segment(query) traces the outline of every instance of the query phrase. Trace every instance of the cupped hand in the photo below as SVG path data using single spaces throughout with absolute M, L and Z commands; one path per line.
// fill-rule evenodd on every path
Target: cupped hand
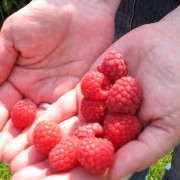
M 38 106 L 42 103 L 53 103 L 58 98 L 73 88 L 78 83 L 80 79 L 100 54 L 112 43 L 114 35 L 114 18 L 118 1 L 109 5 L 105 0 L 97 1 L 88 1 L 83 0 L 79 1 L 75 0 L 58 0 L 60 1 L 52 0 L 48 1 L 44 0 L 33 0 L 28 5 L 11 16 L 5 21 L 1 30 L 0 35 L 0 108 L 1 117 L 0 122 L 0 131 L 8 120 L 11 108 L 17 100 L 26 98 L 32 101 Z M 20 131 L 13 128 L 9 121 L 6 128 L 4 128 L 0 135 L 0 162 L 2 158 L 3 147 L 14 137 L 18 135 Z M 14 157 L 17 151 L 13 151 L 15 153 L 4 160 L 8 162 Z
M 118 49 L 123 53 L 127 60 L 130 74 L 136 78 L 141 84 L 143 92 L 143 103 L 139 112 L 139 116 L 146 126 L 142 133 L 139 135 L 138 139 L 129 143 L 123 147 L 116 153 L 115 162 L 110 172 L 110 179 L 117 180 L 121 177 L 123 177 L 130 173 L 137 172 L 146 168 L 153 164 L 170 151 L 178 144 L 180 143 L 180 134 L 179 130 L 180 126 L 180 97 L 177 95 L 180 90 L 180 60 L 179 62 L 180 54 L 180 37 L 177 32 L 169 22 L 169 26 L 165 21 L 161 21 L 160 23 L 144 26 L 135 30 L 121 40 L 113 47 Z M 118 45 L 122 44 L 123 48 Z

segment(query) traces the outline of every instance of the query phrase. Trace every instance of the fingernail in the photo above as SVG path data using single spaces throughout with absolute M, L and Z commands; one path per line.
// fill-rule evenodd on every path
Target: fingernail
M 52 104 L 46 103 L 41 103 L 39 106 L 39 108 L 45 109 L 45 110 L 49 108 L 51 105 Z

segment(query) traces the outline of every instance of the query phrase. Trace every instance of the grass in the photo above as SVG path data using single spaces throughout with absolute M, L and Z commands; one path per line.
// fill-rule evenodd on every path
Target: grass
M 10 169 L 10 167 L 2 162 L 1 164 L 0 162 L 0 180 L 10 180 L 12 175 Z
M 169 153 L 163 157 L 156 163 L 150 168 L 150 171 L 147 177 L 147 180 L 161 180 L 164 173 L 164 170 L 168 163 L 171 162 L 172 156 L 172 152 Z M 10 169 L 10 167 L 2 162 L 1 164 L 0 162 L 0 180 L 10 180 L 12 175 Z
M 150 171 L 148 175 L 147 180 L 161 180 L 164 173 L 164 170 L 168 163 L 171 162 L 172 158 L 172 152 L 174 151 L 172 151 L 170 152 L 159 160 L 159 161 L 150 168 Z

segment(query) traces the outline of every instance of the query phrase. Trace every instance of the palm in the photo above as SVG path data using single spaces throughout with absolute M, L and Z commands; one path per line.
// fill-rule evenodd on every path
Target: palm
M 56 1 L 47 2 L 37 1 L 33 1 L 23 9 L 13 15 L 5 22 L 1 32 L 0 50 L 1 54 L 0 61 L 0 70 L 2 75 L 0 78 L 0 83 L 4 83 L 1 88 L 7 89 L 6 85 L 8 82 L 8 93 L 11 92 L 12 99 L 8 99 L 8 101 L 2 97 L 7 97 L 7 90 L 1 90 L 1 95 L 0 99 L 9 109 L 16 100 L 23 97 L 29 98 L 37 104 L 44 102 L 52 103 L 60 96 L 74 87 L 82 76 L 89 68 L 92 63 L 97 57 L 113 40 L 113 14 L 111 10 L 104 12 L 103 8 L 98 8 L 98 4 L 77 3 L 76 0 L 69 1 L 69 2 L 62 0 L 57 3 Z M 104 30 L 108 25 L 108 30 L 104 31 Z M 84 10 L 86 15 L 83 15 Z
M 177 58 L 179 54 L 178 48 L 179 48 L 178 44 L 177 37 L 169 37 L 165 30 L 164 32 L 159 29 L 163 27 L 158 27 L 158 24 L 147 27 L 143 27 L 136 30 L 130 34 L 125 38 L 121 40 L 129 43 L 124 53 L 128 61 L 129 65 L 129 69 L 130 73 L 138 79 L 141 83 L 143 89 L 144 97 L 144 101 L 143 105 L 141 109 L 141 117 L 145 120 L 156 120 L 172 113 L 172 112 L 176 113 L 178 112 L 173 110 L 178 110 L 179 101 L 172 103 L 177 95 L 179 89 L 179 85 L 180 80 L 175 75 L 179 70 L 177 66 L 179 62 Z M 168 104 L 172 104 L 171 107 L 167 106 Z M 140 40 L 143 39 L 143 41 Z

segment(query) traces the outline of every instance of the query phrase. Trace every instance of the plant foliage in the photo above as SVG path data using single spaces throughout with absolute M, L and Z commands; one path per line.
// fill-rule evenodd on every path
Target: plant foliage
M 9 165 L 7 165 L 2 162 L 0 164 L 0 180 L 10 180 L 12 175 L 10 169 Z

